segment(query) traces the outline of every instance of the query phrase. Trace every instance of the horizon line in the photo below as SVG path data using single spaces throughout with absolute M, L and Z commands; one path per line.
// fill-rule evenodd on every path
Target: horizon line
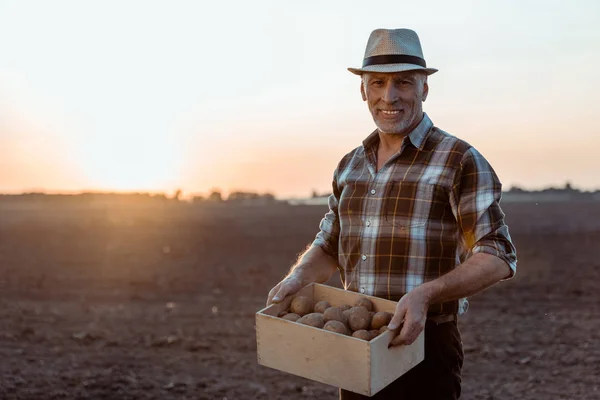
M 269 190 L 265 191 L 236 189 L 232 189 L 227 191 L 219 188 L 213 188 L 203 192 L 196 191 L 188 192 L 181 188 L 160 191 L 146 190 L 90 190 L 86 189 L 78 190 L 54 190 L 34 189 L 19 191 L 0 191 L 0 196 L 14 196 L 37 195 L 60 196 L 95 195 L 135 195 L 175 197 L 186 199 L 190 199 L 203 197 L 207 198 L 213 193 L 217 193 L 230 195 L 236 193 L 263 195 L 270 195 L 278 199 L 310 198 L 328 196 L 330 192 L 320 192 L 313 188 L 307 191 L 307 196 L 291 196 L 281 197 L 274 192 Z M 600 187 L 589 189 L 581 189 L 567 181 L 563 186 L 546 186 L 540 189 L 533 189 L 517 185 L 513 185 L 507 188 L 502 188 L 502 193 L 511 192 L 528 192 L 532 193 L 553 190 L 560 190 L 584 193 L 593 193 L 600 192 Z

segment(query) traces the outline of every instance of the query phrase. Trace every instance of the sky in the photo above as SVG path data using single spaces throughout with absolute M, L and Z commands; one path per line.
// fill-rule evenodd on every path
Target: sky
M 312 191 L 329 192 L 334 168 L 343 156 L 361 143 L 375 127 L 359 91 L 360 79 L 345 68 L 361 66 L 368 34 L 376 28 L 410 28 L 418 32 L 428 66 L 440 70 L 429 78 L 429 96 L 423 107 L 436 126 L 471 143 L 490 161 L 506 189 L 515 186 L 533 189 L 570 184 L 585 190 L 600 189 L 600 131 L 596 119 L 600 102 L 600 1 L 550 1 L 506 0 L 490 1 L 364 2 L 352 1 L 165 1 L 36 1 L 0 0 L 0 192 L 45 191 L 49 192 L 112 191 L 185 192 L 205 195 L 216 188 L 226 193 L 237 190 L 274 193 L 280 198 L 309 196 Z

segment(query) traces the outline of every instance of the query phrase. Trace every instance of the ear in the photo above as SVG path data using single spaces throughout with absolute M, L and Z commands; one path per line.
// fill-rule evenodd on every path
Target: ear
M 361 78 L 360 87 L 361 96 L 363 101 L 367 101 L 367 98 L 364 87 L 364 82 Z
M 427 81 L 426 79 L 423 85 L 423 94 L 422 101 L 424 102 L 426 99 L 428 95 L 428 90 L 429 90 Z

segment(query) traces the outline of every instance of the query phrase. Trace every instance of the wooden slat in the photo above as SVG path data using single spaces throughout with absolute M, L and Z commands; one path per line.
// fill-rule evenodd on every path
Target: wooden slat
M 258 314 L 256 322 L 258 355 L 259 364 L 287 372 L 323 383 L 368 395 L 369 383 L 368 343 L 351 337 L 341 335 L 267 315 Z
M 376 393 L 407 372 L 419 363 L 424 359 L 424 332 L 421 333 L 415 341 L 411 345 L 394 347 L 388 350 L 388 346 L 393 337 L 392 332 L 387 331 L 382 334 L 370 342 L 371 357 L 370 374 L 370 389 L 371 395 Z

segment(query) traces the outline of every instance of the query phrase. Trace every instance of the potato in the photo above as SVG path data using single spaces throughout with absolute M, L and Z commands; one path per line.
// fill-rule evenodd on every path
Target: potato
M 371 335 L 367 330 L 361 329 L 362 330 L 358 330 L 353 333 L 352 336 L 363 340 L 369 341 L 372 339 Z
M 374 311 L 370 311 L 369 314 L 369 326 L 370 328 L 371 324 L 373 318 L 376 313 Z M 366 330 L 369 330 L 369 328 L 366 328 Z
M 306 315 L 297 320 L 297 322 L 303 324 L 318 328 L 323 328 L 325 323 L 323 316 L 323 314 L 317 313 L 310 313 Z
M 339 306 L 340 310 L 343 312 L 350 309 L 351 307 L 350 305 L 346 304 Z
M 359 306 L 358 307 L 354 307 L 349 310 L 348 323 L 349 326 L 352 331 L 355 331 L 368 329 L 371 321 L 369 311 L 365 307 Z
M 293 313 L 288 313 L 281 318 L 287 320 L 294 322 L 295 322 L 301 317 L 297 314 Z
M 379 336 L 380 333 L 379 330 L 369 330 L 369 332 L 371 336 L 372 340 L 373 339 L 378 336 Z
M 345 335 L 349 335 L 350 332 L 346 326 L 346 325 L 339 321 L 335 320 L 331 320 L 327 322 L 326 322 L 323 328 L 323 329 Z
M 346 309 L 348 310 L 343 310 L 342 313 L 347 319 L 350 315 L 350 309 Z
M 337 307 L 331 307 L 327 309 L 326 309 L 324 315 L 323 313 L 324 319 L 324 321 L 327 322 L 334 320 L 334 321 L 338 321 L 346 325 L 348 321 L 347 316 Z
M 284 311 L 279 312 L 278 317 L 280 317 L 280 318 L 286 315 L 287 313 L 288 315 L 288 311 L 284 310 Z
M 387 325 L 383 326 L 379 329 L 379 334 L 381 334 L 388 330 L 387 327 Z
M 355 307 L 360 306 L 365 307 L 368 311 L 372 311 L 374 310 L 374 306 L 372 302 L 369 299 L 362 297 L 356 301 L 354 305 Z
M 326 301 L 320 301 L 316 303 L 314 307 L 314 312 L 320 313 L 324 313 L 325 311 L 326 310 L 332 306 Z
M 371 329 L 374 330 L 378 330 L 383 326 L 388 325 L 391 320 L 393 316 L 391 313 L 387 312 L 376 312 L 371 321 Z
M 307 297 L 303 296 L 298 296 L 293 299 L 290 306 L 290 311 L 301 316 L 301 317 L 310 313 L 311 313 L 313 305 L 313 301 Z

